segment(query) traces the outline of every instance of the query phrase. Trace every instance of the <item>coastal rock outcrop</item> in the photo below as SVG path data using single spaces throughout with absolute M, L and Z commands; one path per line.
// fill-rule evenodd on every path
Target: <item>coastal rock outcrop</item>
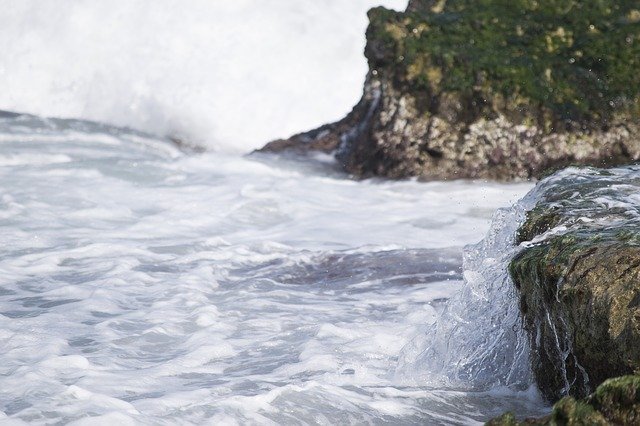
M 566 394 L 583 398 L 608 378 L 640 373 L 640 167 L 629 167 L 605 170 L 569 168 L 541 182 L 541 197 L 518 230 L 517 239 L 523 248 L 510 262 L 509 271 L 519 294 L 520 311 L 530 340 L 532 368 L 539 388 L 548 399 L 554 401 Z
M 423 179 L 484 178 L 503 180 L 537 178 L 551 170 L 574 164 L 609 166 L 628 163 L 640 159 L 640 39 L 640 9 L 635 1 L 581 1 L 524 0 L 515 2 L 462 0 L 412 0 L 404 13 L 376 7 L 370 11 L 365 53 L 369 66 L 362 99 L 344 119 L 317 129 L 267 144 L 261 152 L 305 152 L 316 150 L 334 154 L 345 170 L 357 177 L 380 176 L 394 178 L 416 176 Z

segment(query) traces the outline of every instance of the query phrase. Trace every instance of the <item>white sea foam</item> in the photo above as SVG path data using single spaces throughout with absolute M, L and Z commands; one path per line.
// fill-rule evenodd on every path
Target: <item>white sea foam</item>
M 0 108 L 53 117 L 75 117 L 135 128 L 161 137 L 83 121 L 0 114 L 0 343 L 0 423 L 145 424 L 364 424 L 474 424 L 508 409 L 535 414 L 542 406 L 531 394 L 484 386 L 461 388 L 441 366 L 456 355 L 441 352 L 430 364 L 407 355 L 430 326 L 432 331 L 446 303 L 462 286 L 461 247 L 483 237 L 495 207 L 510 205 L 528 189 L 530 184 L 505 185 L 476 182 L 352 181 L 336 170 L 332 159 L 322 155 L 300 164 L 281 158 L 237 156 L 269 140 L 340 118 L 358 100 L 366 68 L 362 52 L 367 8 L 379 3 L 402 10 L 407 0 L 152 1 L 70 1 L 0 0 Z M 222 151 L 187 156 L 163 139 L 170 135 Z M 466 307 L 459 297 L 443 315 Z M 395 371 L 413 371 L 411 382 Z
M 520 249 L 515 240 L 517 228 L 524 220 L 525 212 L 535 206 L 536 194 L 531 193 L 511 207 L 500 209 L 495 213 L 490 230 L 481 242 L 466 247 L 464 254 L 464 284 L 461 290 L 450 299 L 436 324 L 426 324 L 418 335 L 403 349 L 396 373 L 398 379 L 411 383 L 418 383 L 457 388 L 463 390 L 485 390 L 501 386 L 525 390 L 531 386 L 533 381 L 530 369 L 528 336 L 522 325 L 518 303 L 518 295 L 507 270 L 509 262 Z
M 19 111 L 45 116 L 82 118 L 131 127 L 162 135 L 172 135 L 207 146 L 242 152 L 258 147 L 270 140 L 341 118 L 358 101 L 366 71 L 366 62 L 363 53 L 367 9 L 379 4 L 398 9 L 405 8 L 406 0 L 233 0 L 226 1 L 122 0 L 73 1 L 0 0 L 0 109 Z
M 348 180 L 324 163 L 295 164 L 264 158 L 251 159 L 218 153 L 183 155 L 162 142 L 89 124 L 46 122 L 26 118 L 0 120 L 1 156 L 21 160 L 0 164 L 0 227 L 4 244 L 0 256 L 0 343 L 0 413 L 11 419 L 35 423 L 68 422 L 153 424 L 178 422 L 199 424 L 368 423 L 474 423 L 508 409 L 535 414 L 541 405 L 527 395 L 462 392 L 452 387 L 398 381 L 394 374 L 401 351 L 426 325 L 433 324 L 445 301 L 461 287 L 461 246 L 481 239 L 494 208 L 514 202 L 530 184 L 505 185 L 476 182 L 423 183 Z

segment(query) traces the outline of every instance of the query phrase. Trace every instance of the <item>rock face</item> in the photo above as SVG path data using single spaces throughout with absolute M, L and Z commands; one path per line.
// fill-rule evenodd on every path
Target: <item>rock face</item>
M 568 169 L 542 182 L 543 188 L 542 197 L 519 230 L 517 237 L 524 248 L 510 263 L 509 270 L 520 296 L 520 310 L 530 339 L 532 366 L 539 388 L 548 399 L 555 400 L 567 394 L 582 398 L 608 378 L 629 374 L 640 374 L 640 167 L 629 167 L 609 170 L 585 169 Z
M 604 426 L 613 424 L 622 425 L 635 425 L 640 424 L 640 376 L 626 376 L 608 380 L 598 387 L 595 393 L 582 400 L 577 400 L 572 397 L 566 397 L 555 404 L 550 415 L 540 419 L 529 419 L 519 422 L 512 413 L 508 413 L 487 423 L 488 426 L 562 425 L 583 425 Z
M 303 153 L 312 150 L 333 152 L 346 171 L 358 177 L 379 176 L 398 178 L 417 176 L 424 179 L 485 178 L 504 180 L 538 177 L 546 171 L 572 164 L 585 164 L 606 166 L 627 163 L 640 159 L 640 73 L 635 72 L 640 64 L 640 8 L 635 0 L 569 1 L 535 0 L 415 0 L 410 2 L 406 12 L 396 12 L 380 8 L 370 10 L 365 53 L 370 67 L 362 99 L 344 119 L 312 131 L 269 143 L 262 151 L 291 151 Z

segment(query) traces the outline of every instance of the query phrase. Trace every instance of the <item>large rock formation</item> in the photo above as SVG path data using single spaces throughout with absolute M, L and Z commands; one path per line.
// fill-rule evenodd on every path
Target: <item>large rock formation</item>
M 570 164 L 612 165 L 626 163 L 640 159 L 640 39 L 640 8 L 635 0 L 568 1 L 542 0 L 412 0 L 405 13 L 378 8 L 370 10 L 365 53 L 369 67 L 362 99 L 343 120 L 286 139 L 269 143 L 262 151 L 290 151 L 303 153 L 312 150 L 334 153 L 346 171 L 358 177 L 381 176 L 396 178 L 415 176 L 425 179 L 468 178 L 527 179 Z
M 606 379 L 627 374 L 640 374 L 640 169 L 635 167 L 608 170 L 586 169 L 582 170 L 568 169 L 542 182 L 542 196 L 519 230 L 517 238 L 524 248 L 511 262 L 509 270 L 520 295 L 520 310 L 530 339 L 532 366 L 539 388 L 548 399 L 555 400 L 566 394 L 583 397 Z

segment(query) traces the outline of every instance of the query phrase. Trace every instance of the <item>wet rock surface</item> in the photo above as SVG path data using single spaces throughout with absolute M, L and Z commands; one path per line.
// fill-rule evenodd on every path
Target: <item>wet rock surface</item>
M 639 110 L 640 75 L 635 71 L 640 53 L 640 13 L 634 1 L 566 2 L 521 0 L 517 2 L 453 0 L 419 0 L 410 2 L 406 12 L 396 12 L 380 8 L 370 10 L 365 53 L 370 66 L 362 99 L 343 120 L 266 145 L 261 151 L 272 152 L 291 151 L 301 153 L 316 150 L 333 153 L 346 171 L 357 177 L 382 176 L 392 178 L 417 176 L 423 179 L 484 178 L 503 180 L 536 178 L 551 170 L 574 164 L 608 166 L 628 163 L 640 159 L 640 129 Z
M 518 231 L 517 240 L 524 247 L 510 263 L 509 270 L 520 296 L 520 308 L 524 326 L 528 333 L 532 350 L 532 368 L 541 392 L 551 401 L 568 394 L 579 398 L 587 395 L 608 378 L 640 372 L 640 167 L 628 167 L 608 170 L 570 168 L 541 182 L 543 195 Z

